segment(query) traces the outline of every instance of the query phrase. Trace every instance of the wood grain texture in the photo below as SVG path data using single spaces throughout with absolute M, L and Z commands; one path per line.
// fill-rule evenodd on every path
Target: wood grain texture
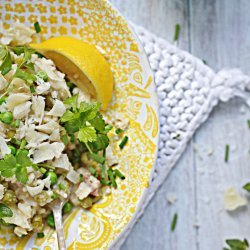
M 209 119 L 197 132 L 179 161 L 146 210 L 144 215 L 136 225 L 122 248 L 124 250 L 136 250 L 140 249 L 151 250 L 165 249 L 170 250 L 221 250 L 226 238 L 237 237 L 241 238 L 245 237 L 250 239 L 249 232 L 250 232 L 249 207 L 232 213 L 225 212 L 223 206 L 223 194 L 225 189 L 232 186 L 242 195 L 247 195 L 242 190 L 242 185 L 250 179 L 249 153 L 250 145 L 250 132 L 246 122 L 250 117 L 250 110 L 239 100 L 234 100 L 227 104 L 221 104 L 214 110 Z M 126 18 L 150 30 L 159 36 L 165 38 L 169 41 L 173 41 L 174 28 L 176 23 L 181 24 L 181 32 L 179 46 L 183 49 L 188 50 L 201 59 L 205 59 L 210 66 L 216 70 L 226 67 L 239 67 L 246 72 L 250 72 L 250 1 L 244 0 L 139 0 L 110 0 Z M 171 219 L 176 211 L 179 215 L 175 232 L 170 232 Z M 175 193 L 178 201 L 173 205 L 168 204 L 166 198 L 169 192 Z M 230 144 L 230 154 L 228 163 L 224 162 L 225 144 Z M 197 222 L 200 227 L 194 227 Z

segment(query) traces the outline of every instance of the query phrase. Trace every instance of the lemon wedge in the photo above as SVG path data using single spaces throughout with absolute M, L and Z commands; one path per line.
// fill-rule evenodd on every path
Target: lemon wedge
M 30 44 L 30 47 L 37 51 L 47 58 L 52 60 L 58 68 L 61 71 L 66 74 L 67 78 L 78 86 L 83 91 L 88 93 L 92 98 L 96 99 L 102 103 L 102 109 L 106 110 L 110 101 L 111 101 L 114 82 L 112 72 L 109 65 L 104 56 L 100 53 L 96 47 L 92 45 L 75 38 L 62 36 L 51 38 L 39 44 Z

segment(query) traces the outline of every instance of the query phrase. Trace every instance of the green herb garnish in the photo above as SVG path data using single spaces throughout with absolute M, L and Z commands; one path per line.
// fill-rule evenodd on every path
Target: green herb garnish
M 176 227 L 178 218 L 178 214 L 176 213 L 175 212 L 171 225 L 171 231 L 174 231 Z
M 225 162 L 228 162 L 229 156 L 229 146 L 230 145 L 226 144 L 225 149 L 225 157 L 224 158 Z
M 63 183 L 59 183 L 58 186 L 60 190 L 66 190 L 66 187 Z
M 43 174 L 44 174 L 48 171 L 46 169 L 42 167 L 43 168 L 39 168 L 39 171 Z
M 250 182 L 248 183 L 247 183 L 243 186 L 243 190 L 244 189 L 250 193 Z
M 105 162 L 105 158 L 104 157 L 94 153 L 91 153 L 90 156 L 92 159 L 101 164 L 103 164 Z
M 108 169 L 107 174 L 108 172 L 108 177 L 110 181 L 112 186 L 115 188 L 117 188 L 117 184 L 115 180 L 115 177 L 113 173 L 112 169 Z
M 40 33 L 41 32 L 41 28 L 39 22 L 38 21 L 34 23 L 34 26 L 36 33 Z
M 180 24 L 176 24 L 175 27 L 174 40 L 174 41 L 178 41 L 179 40 L 179 36 L 181 27 Z
M 6 205 L 2 203 L 0 203 L 0 218 L 8 217 L 12 217 L 13 215 L 13 213 L 11 209 Z
M 28 178 L 27 167 L 32 166 L 33 164 L 30 159 L 27 155 L 27 150 L 21 150 L 19 149 L 16 154 L 15 156 L 11 154 L 7 155 L 5 155 L 4 159 L 0 161 L 0 167 L 1 175 L 4 177 L 8 178 L 14 176 L 12 175 L 16 175 L 17 180 L 25 184 L 27 182 Z
M 69 143 L 68 136 L 65 134 L 61 136 L 61 138 L 62 142 L 66 145 Z
M 12 65 L 10 53 L 7 47 L 6 46 L 2 46 L 0 49 L 0 60 L 2 60 L 3 61 L 1 65 L 0 66 L 0 71 L 2 75 L 6 75 L 12 68 Z
M 31 93 L 35 93 L 35 88 L 33 84 L 30 86 L 30 91 Z
M 32 84 L 36 79 L 36 78 L 33 74 L 29 73 L 26 71 L 22 70 L 18 68 L 17 69 L 13 77 L 14 78 L 19 78 L 25 81 L 30 84 Z
M 115 130 L 115 133 L 118 135 L 122 133 L 124 131 L 122 129 L 118 128 Z
M 44 236 L 45 236 L 43 232 L 39 232 L 38 234 L 37 232 L 37 238 L 44 238 Z
M 225 249 L 232 250 L 247 250 L 249 248 L 249 244 L 247 240 L 246 239 L 242 240 L 236 239 L 230 239 L 226 240 L 226 242 L 229 248 L 230 247 L 229 249 L 227 248 L 223 248 Z
M 124 136 L 120 144 L 119 145 L 120 149 L 123 149 L 126 144 L 128 140 L 128 136 Z
M 46 83 L 48 80 L 48 76 L 46 72 L 44 71 L 40 71 L 36 74 L 36 78 L 37 77 L 45 81 Z
M 89 170 L 92 175 L 96 177 L 97 176 L 97 172 L 96 172 L 95 168 L 91 167 L 89 167 Z
M 117 169 L 116 169 L 113 171 L 115 175 L 116 176 L 123 180 L 125 179 L 125 176 Z

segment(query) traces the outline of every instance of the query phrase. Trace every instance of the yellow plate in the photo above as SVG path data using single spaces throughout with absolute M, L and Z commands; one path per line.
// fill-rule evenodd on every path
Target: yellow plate
M 89 211 L 77 209 L 65 219 L 64 224 L 68 249 L 106 249 L 121 236 L 129 222 L 133 222 L 133 217 L 141 205 L 147 193 L 147 189 L 151 181 L 157 149 L 158 137 L 158 109 L 152 72 L 149 67 L 147 59 L 140 43 L 122 16 L 105 0 L 86 0 L 82 1 L 66 0 L 45 0 L 38 3 L 2 0 L 0 4 L 0 18 L 8 28 L 16 20 L 31 26 L 34 22 L 39 21 L 42 31 L 39 36 L 43 40 L 52 36 L 67 35 L 76 37 L 95 45 L 102 49 L 110 62 L 115 79 L 115 89 L 109 112 L 119 112 L 130 119 L 129 138 L 129 143 L 122 151 L 116 150 L 119 158 L 121 171 L 125 173 L 127 179 L 118 183 L 119 187 L 97 204 Z M 49 228 L 45 229 L 45 237 L 41 239 L 36 239 L 35 235 L 19 239 L 10 232 L 14 229 L 2 228 L 0 238 L 0 249 L 47 249 L 57 249 L 55 232 Z

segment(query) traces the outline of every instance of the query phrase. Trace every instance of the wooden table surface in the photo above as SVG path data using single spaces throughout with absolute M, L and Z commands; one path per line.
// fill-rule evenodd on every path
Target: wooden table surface
M 250 205 L 250 197 L 242 189 L 242 185 L 250 180 L 250 130 L 247 125 L 247 121 L 250 117 L 250 111 L 241 100 L 237 99 L 225 104 L 221 104 L 215 108 L 207 122 L 199 128 L 176 166 L 147 208 L 144 215 L 133 229 L 122 250 L 159 250 L 163 249 L 172 250 L 221 250 L 227 238 L 250 238 L 250 206 L 243 208 L 231 213 L 225 212 L 223 205 L 223 193 L 229 187 L 233 187 L 242 195 L 247 197 Z M 196 56 L 206 60 L 207 64 L 216 70 L 226 67 L 239 67 L 246 73 L 250 73 L 250 0 L 110 0 L 127 19 L 145 27 L 159 36 L 165 38 L 169 41 L 173 40 L 175 24 L 180 23 L 181 31 L 179 42 L 179 47 L 189 51 Z M 178 221 L 175 231 L 171 232 L 170 228 L 172 217 L 176 211 L 178 215 Z M 178 201 L 173 205 L 168 204 L 166 197 L 171 192 L 176 194 Z M 224 162 L 225 144 L 230 144 L 229 163 Z

